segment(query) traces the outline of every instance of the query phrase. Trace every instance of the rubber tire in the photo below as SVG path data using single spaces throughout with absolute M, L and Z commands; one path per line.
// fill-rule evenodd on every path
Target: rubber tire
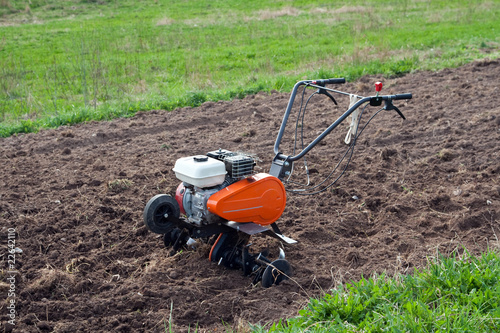
M 164 194 L 159 194 L 150 199 L 145 208 L 143 214 L 144 223 L 149 231 L 159 234 L 164 234 L 171 231 L 172 229 L 176 227 L 175 223 L 169 221 L 164 217 L 165 213 L 178 219 L 180 215 L 180 208 L 176 200 L 171 196 Z

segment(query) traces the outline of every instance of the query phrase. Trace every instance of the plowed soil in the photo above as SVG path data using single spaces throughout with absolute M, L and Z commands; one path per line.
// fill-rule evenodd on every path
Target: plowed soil
M 1 278 L 0 331 L 31 332 L 166 332 L 171 324 L 173 332 L 220 332 L 228 329 L 244 331 L 248 322 L 265 324 L 296 315 L 311 297 L 320 295 L 335 285 L 375 273 L 409 273 L 426 265 L 428 258 L 466 249 L 475 254 L 499 246 L 497 237 L 500 233 L 500 61 L 480 61 L 458 68 L 432 72 L 419 72 L 398 78 L 367 77 L 335 88 L 365 96 L 374 94 L 373 82 L 384 81 L 383 94 L 413 93 L 413 100 L 395 102 L 408 119 L 404 121 L 393 111 L 383 111 L 373 119 L 358 140 L 349 168 L 336 184 L 319 195 L 302 196 L 289 192 L 286 211 L 277 223 L 285 235 L 298 240 L 298 244 L 284 248 L 294 271 L 293 279 L 267 289 L 252 284 L 240 271 L 227 269 L 207 260 L 207 249 L 202 246 L 170 256 L 160 236 L 147 231 L 142 220 L 143 207 L 151 197 L 159 193 L 173 194 L 179 182 L 172 170 L 176 159 L 221 148 L 254 154 L 259 160 L 255 171 L 268 172 L 273 156 L 273 145 L 290 94 L 262 93 L 229 102 L 207 102 L 197 108 L 185 108 L 169 112 L 158 110 L 140 113 L 128 119 L 91 123 L 0 139 L 0 170 Z M 349 124 L 343 123 L 306 157 L 313 185 L 330 172 L 347 148 L 343 141 Z M 301 127 L 308 142 L 347 109 L 349 97 L 339 96 L 337 107 L 324 95 L 312 99 Z M 16 228 L 15 283 L 16 305 L 15 326 L 7 324 L 8 267 L 7 257 L 8 228 Z M 251 249 L 256 252 L 267 245 L 273 258 L 277 257 L 279 242 L 256 235 Z M 291 119 L 291 131 L 284 136 L 281 152 L 291 154 L 293 124 Z M 304 164 L 295 164 L 294 181 L 305 181 Z M 373 106 L 364 112 L 362 124 L 378 109 Z

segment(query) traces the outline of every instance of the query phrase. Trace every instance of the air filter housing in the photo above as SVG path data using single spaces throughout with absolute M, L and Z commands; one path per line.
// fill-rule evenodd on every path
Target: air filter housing
M 244 155 L 235 155 L 233 156 L 229 156 L 224 159 L 225 167 L 227 172 L 230 177 L 239 179 L 247 177 L 253 174 L 255 163 L 254 159 L 252 157 Z
M 207 153 L 207 156 L 217 159 L 224 162 L 226 171 L 228 176 L 234 179 L 241 179 L 250 176 L 254 173 L 254 167 L 256 164 L 254 158 L 246 154 L 241 153 L 237 153 L 226 150 L 219 149 L 219 150 Z

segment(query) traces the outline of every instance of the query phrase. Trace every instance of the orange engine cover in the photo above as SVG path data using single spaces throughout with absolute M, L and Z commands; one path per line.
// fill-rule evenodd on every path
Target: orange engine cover
M 280 217 L 284 210 L 286 205 L 286 194 L 284 186 L 278 178 L 265 173 L 259 173 L 230 185 L 215 193 L 209 197 L 207 204 L 209 211 L 227 220 L 238 222 L 253 222 L 262 225 L 268 225 L 274 222 Z

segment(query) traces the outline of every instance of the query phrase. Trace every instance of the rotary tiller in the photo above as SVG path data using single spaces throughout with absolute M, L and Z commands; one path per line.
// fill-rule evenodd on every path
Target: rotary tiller
M 297 241 L 283 235 L 276 223 L 284 211 L 286 204 L 286 194 L 285 185 L 289 183 L 294 163 L 302 158 L 345 119 L 351 115 L 351 124 L 346 142 L 350 146 L 341 161 L 350 153 L 346 167 L 350 161 L 357 137 L 362 133 L 357 129 L 361 115 L 358 108 L 363 105 L 380 106 L 384 104 L 375 115 L 382 110 L 394 110 L 404 119 L 403 115 L 392 102 L 401 99 L 412 99 L 412 94 L 386 95 L 378 95 L 383 84 L 376 82 L 376 95 L 369 97 L 357 96 L 344 92 L 327 88 L 326 84 L 338 84 L 345 83 L 345 79 L 328 79 L 324 80 L 306 80 L 298 82 L 293 89 L 280 127 L 274 147 L 275 156 L 272 162 L 269 173 L 254 173 L 255 160 L 252 156 L 222 149 L 211 151 L 205 154 L 181 158 L 177 160 L 173 169 L 177 178 L 182 182 L 177 188 L 175 197 L 165 194 L 159 194 L 150 199 L 144 210 L 143 216 L 146 227 L 152 232 L 162 234 L 165 246 L 172 249 L 172 254 L 199 241 L 209 244 L 211 248 L 208 259 L 229 268 L 242 269 L 244 275 L 253 276 L 253 283 L 261 282 L 262 286 L 266 288 L 291 276 L 292 270 L 281 248 L 278 259 L 270 260 L 267 251 L 251 253 L 249 248 L 251 235 L 261 234 L 277 238 L 284 244 L 293 244 Z M 351 96 L 350 108 L 306 146 L 302 145 L 298 154 L 288 155 L 281 153 L 279 148 L 299 87 L 318 89 L 305 101 L 303 92 L 298 118 L 303 120 L 307 105 L 311 97 L 318 94 L 326 95 L 337 105 L 332 93 Z M 323 184 L 331 177 L 331 173 L 325 180 L 318 185 L 303 189 L 289 191 L 299 194 L 313 194 L 321 192 L 334 184 L 340 176 L 327 185 Z M 296 123 L 296 147 L 298 129 L 302 124 Z

